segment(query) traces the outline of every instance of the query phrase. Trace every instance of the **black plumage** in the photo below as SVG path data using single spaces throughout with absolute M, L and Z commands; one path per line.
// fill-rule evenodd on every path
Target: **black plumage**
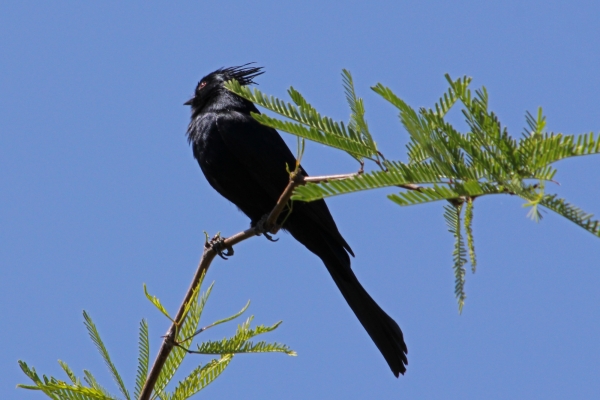
M 289 181 L 289 175 L 286 169 L 293 170 L 297 161 L 276 130 L 262 125 L 253 119 L 250 112 L 259 113 L 254 104 L 224 89 L 223 83 L 234 78 L 244 85 L 252 84 L 255 77 L 263 73 L 261 68 L 244 66 L 219 69 L 204 77 L 198 84 L 193 97 L 185 104 L 191 106 L 192 115 L 187 134 L 193 149 L 193 153 L 210 185 L 249 217 L 253 225 L 259 222 L 263 216 L 271 211 Z M 283 226 L 292 236 L 322 260 L 343 296 L 386 360 L 395 376 L 406 371 L 407 350 L 400 327 L 376 303 L 359 283 L 350 266 L 349 253 L 354 256 L 353 252 L 339 232 L 325 202 L 321 200 L 308 203 L 295 202 L 292 211 Z

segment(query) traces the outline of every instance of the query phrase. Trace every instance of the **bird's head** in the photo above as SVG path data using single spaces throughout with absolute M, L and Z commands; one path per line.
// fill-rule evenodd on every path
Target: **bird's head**
M 261 67 L 249 67 L 250 63 L 239 66 L 219 69 L 207 75 L 200 80 L 196 87 L 194 96 L 183 105 L 190 105 L 192 109 L 198 111 L 202 109 L 214 99 L 222 93 L 227 92 L 223 85 L 226 82 L 232 79 L 236 79 L 241 85 L 245 85 L 254 84 L 253 78 L 264 73 Z

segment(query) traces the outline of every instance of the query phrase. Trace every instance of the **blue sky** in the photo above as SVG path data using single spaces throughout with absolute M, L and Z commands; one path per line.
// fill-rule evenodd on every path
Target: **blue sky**
M 599 132 L 598 95 L 600 91 L 600 4 L 592 1 L 559 2 L 555 1 L 462 1 L 296 2 L 264 1 L 253 4 L 224 0 L 196 2 L 60 2 L 4 1 L 0 6 L 0 301 L 3 311 L 0 333 L 0 398 L 42 399 L 42 395 L 14 388 L 27 380 L 16 364 L 21 358 L 45 374 L 61 375 L 56 359 L 66 360 L 77 373 L 87 368 L 116 393 L 82 323 L 81 310 L 89 311 L 130 388 L 135 375 L 138 322 L 143 316 L 149 320 L 153 357 L 168 324 L 143 297 L 142 282 L 171 309 L 177 308 L 201 254 L 205 231 L 232 234 L 248 227 L 248 219 L 207 185 L 184 138 L 190 110 L 183 106 L 200 78 L 216 68 L 254 61 L 267 69 L 258 80 L 262 91 L 282 97 L 290 85 L 301 91 L 320 111 L 338 120 L 348 118 L 339 72 L 345 67 L 353 73 L 358 93 L 365 98 L 368 122 L 387 158 L 404 159 L 407 138 L 393 109 L 368 88 L 381 81 L 414 107 L 431 106 L 446 89 L 444 74 L 473 76 L 473 87 L 487 86 L 493 108 L 514 137 L 522 132 L 525 112 L 543 105 L 550 131 L 570 133 Z M 537 224 L 528 219 L 519 199 L 508 197 L 482 198 L 476 202 L 474 226 L 479 265 L 476 275 L 467 274 L 467 304 L 459 317 L 453 295 L 452 240 L 443 220 L 442 203 L 402 209 L 385 198 L 390 189 L 331 199 L 328 203 L 341 231 L 354 250 L 353 269 L 374 298 L 402 326 L 409 349 L 408 373 L 396 380 L 335 287 L 320 261 L 285 233 L 277 244 L 258 238 L 242 243 L 228 262 L 215 261 L 206 280 L 217 282 L 205 314 L 207 322 L 236 312 L 249 298 L 256 323 L 285 322 L 268 338 L 289 344 L 300 356 L 262 355 L 237 357 L 223 375 L 200 395 L 215 398 L 381 398 L 510 399 L 600 398 L 600 350 L 600 240 L 553 213 Z M 588 212 L 600 213 L 600 155 L 560 162 L 555 191 Z M 347 155 L 310 143 L 303 162 L 311 175 L 353 172 L 357 166 Z M 230 333 L 234 325 L 206 334 L 214 340 Z M 291 147 L 296 141 L 284 134 Z

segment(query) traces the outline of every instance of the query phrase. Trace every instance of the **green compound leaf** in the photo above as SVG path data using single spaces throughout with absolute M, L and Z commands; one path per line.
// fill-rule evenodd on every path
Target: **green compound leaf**
M 248 342 L 252 337 L 273 331 L 282 323 L 280 321 L 271 326 L 260 325 L 250 329 L 250 324 L 253 319 L 252 315 L 243 323 L 239 325 L 235 335 L 230 338 L 225 338 L 220 341 L 209 341 L 199 344 L 195 353 L 202 354 L 226 354 L 276 352 L 282 352 L 291 356 L 295 356 L 296 352 L 292 351 L 288 346 L 282 344 L 261 342 L 256 343 Z
M 157 309 L 171 321 L 174 322 L 163 305 L 161 303 L 159 299 L 155 296 L 151 295 L 148 293 L 146 285 L 144 283 L 143 287 L 144 289 L 144 293 L 146 297 Z
M 136 386 L 134 394 L 135 398 L 139 398 L 148 374 L 150 357 L 149 338 L 149 333 L 147 321 L 142 319 L 139 330 L 139 342 L 138 347 L 139 351 L 138 360 L 138 365 L 136 377 Z
M 363 141 L 369 144 L 369 147 L 376 150 L 377 147 L 369 131 L 367 123 L 365 119 L 365 109 L 363 99 L 357 97 L 356 94 L 351 73 L 347 70 L 343 68 L 342 73 L 343 84 L 347 101 L 351 111 L 350 121 L 348 125 L 349 130 L 353 132 L 360 132 Z
M 465 216 L 465 230 L 467 238 L 467 246 L 469 253 L 469 257 L 473 274 L 476 270 L 476 258 L 475 254 L 474 241 L 472 229 L 473 211 L 473 199 L 469 199 L 466 203 Z
M 25 362 L 19 360 L 19 364 L 24 373 L 36 384 L 34 385 L 26 385 L 20 384 L 16 387 L 32 390 L 40 390 L 50 398 L 56 400 L 116 400 L 116 397 L 110 396 L 96 388 L 83 386 L 79 383 L 75 383 L 71 385 L 53 378 L 49 378 L 44 375 L 41 379 L 33 368 L 29 368 Z M 61 362 L 63 369 L 65 364 Z
M 327 117 L 322 117 L 295 89 L 290 88 L 289 93 L 297 105 L 285 102 L 272 96 L 268 97 L 255 88 L 252 90 L 236 81 L 232 80 L 225 84 L 227 89 L 248 100 L 278 114 L 290 119 L 296 122 L 283 121 L 261 114 L 253 114 L 254 118 L 262 124 L 320 143 L 346 151 L 354 157 L 359 159 L 363 157 L 375 157 L 377 150 L 369 141 L 358 132 L 348 128 L 342 123 L 338 123 Z
M 225 354 L 218 359 L 214 359 L 204 366 L 199 366 L 187 377 L 179 383 L 173 394 L 172 400 L 182 400 L 187 399 L 195 394 L 207 386 L 219 376 L 225 369 L 233 358 L 233 354 Z
M 579 208 L 567 202 L 563 199 L 557 198 L 557 195 L 546 195 L 540 202 L 541 205 L 555 212 L 571 221 L 596 236 L 600 237 L 600 221 L 592 219 L 594 215 L 585 212 Z
M 65 372 L 73 384 L 81 385 L 80 384 L 82 383 L 80 381 L 75 375 L 68 365 L 64 362 L 60 360 L 58 360 L 58 362 L 61 367 Z
M 101 339 L 98 331 L 95 325 L 92 320 L 87 313 L 88 312 L 83 311 L 84 323 L 88 331 L 90 337 L 96 346 L 117 385 L 119 389 L 126 399 L 130 400 L 130 395 L 126 388 L 120 375 L 111 360 L 108 352 L 104 344 Z
M 447 204 L 444 208 L 444 217 L 448 226 L 450 234 L 451 232 L 455 239 L 455 244 L 453 253 L 455 281 L 455 293 L 458 303 L 459 313 L 461 313 L 463 308 L 466 297 L 464 289 L 466 272 L 464 266 L 467 262 L 466 255 L 466 251 L 464 247 L 464 243 L 461 232 L 461 223 L 460 218 L 461 206 L 456 207 Z

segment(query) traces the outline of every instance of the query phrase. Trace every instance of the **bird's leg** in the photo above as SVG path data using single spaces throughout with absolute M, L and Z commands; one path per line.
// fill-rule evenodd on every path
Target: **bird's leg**
M 281 227 L 278 225 L 271 227 L 267 227 L 266 224 L 269 214 L 265 214 L 254 226 L 256 229 L 258 235 L 264 235 L 266 239 L 272 242 L 278 241 L 280 239 L 275 239 L 270 235 L 278 232 Z
M 225 247 L 224 240 L 221 236 L 219 232 L 211 239 L 205 243 L 205 248 L 212 248 L 222 259 L 226 260 L 230 257 L 234 255 L 234 251 L 232 247 Z

